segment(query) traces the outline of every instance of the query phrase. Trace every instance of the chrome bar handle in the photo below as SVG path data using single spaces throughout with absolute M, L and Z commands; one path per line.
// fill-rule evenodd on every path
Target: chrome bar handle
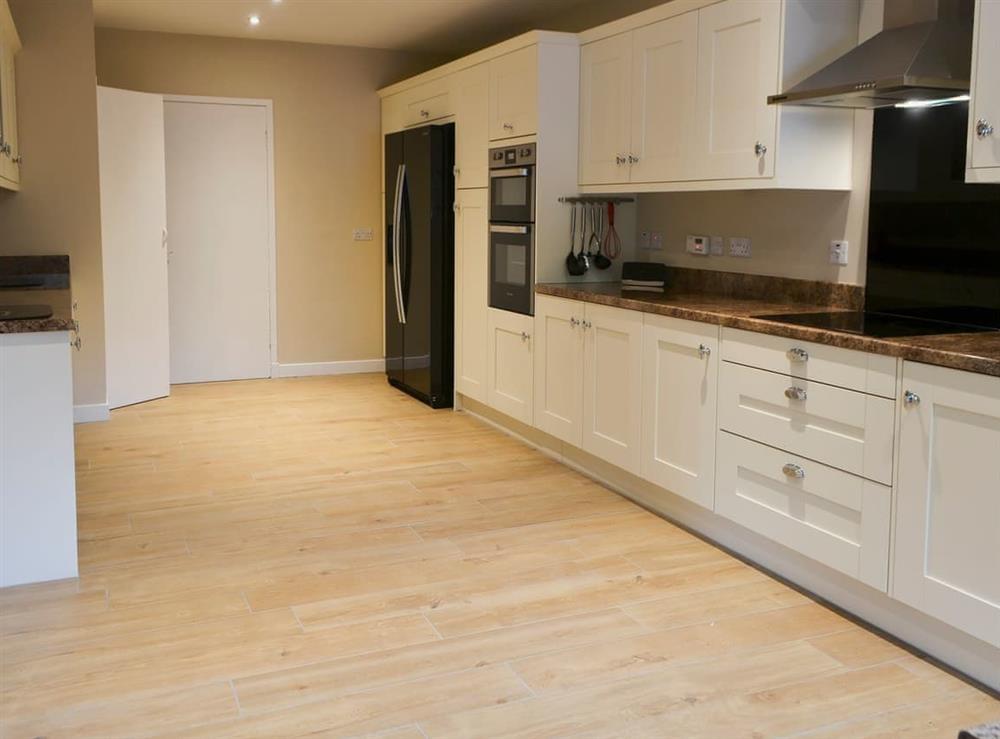
M 805 470 L 800 466 L 793 463 L 787 463 L 782 467 L 782 471 L 785 476 L 795 479 L 803 479 L 805 476 Z
M 807 398 L 807 391 L 803 388 L 795 386 L 792 386 L 787 388 L 784 392 L 785 397 L 797 401 L 805 401 Z
M 393 232 L 392 243 L 393 265 L 393 279 L 398 319 L 401 324 L 405 324 L 405 316 L 402 306 L 402 293 L 401 276 L 399 267 L 400 255 L 400 236 L 402 205 L 402 195 L 405 178 L 405 163 L 398 166 L 394 198 L 393 215 Z

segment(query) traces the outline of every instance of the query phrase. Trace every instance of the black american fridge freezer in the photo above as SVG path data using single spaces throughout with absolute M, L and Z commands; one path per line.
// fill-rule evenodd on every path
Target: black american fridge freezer
M 454 279 L 454 124 L 425 126 L 387 135 L 385 139 L 385 363 L 388 383 L 435 408 L 451 407 L 453 403 Z

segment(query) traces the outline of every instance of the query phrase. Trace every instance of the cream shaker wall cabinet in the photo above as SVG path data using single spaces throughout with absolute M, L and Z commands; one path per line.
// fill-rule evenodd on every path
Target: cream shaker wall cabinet
M 22 47 L 6 0 L 0 0 L 0 187 L 13 190 L 20 189 L 20 173 L 21 155 L 18 143 L 15 68 L 15 56 Z
M 973 48 L 971 98 L 970 105 L 966 181 L 1000 183 L 1000 0 L 977 0 Z
M 672 3 L 636 16 L 636 27 L 622 31 L 622 21 L 585 32 L 581 56 L 580 162 L 579 183 L 584 192 L 711 190 L 769 188 L 850 190 L 853 144 L 853 111 L 768 105 L 767 97 L 795 84 L 812 71 L 857 45 L 859 4 L 850 0 L 832 3 L 827 0 L 723 0 L 691 11 Z

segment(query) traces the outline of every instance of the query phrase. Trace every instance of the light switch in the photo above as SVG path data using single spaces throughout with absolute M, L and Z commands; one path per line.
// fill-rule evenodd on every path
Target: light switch
M 709 251 L 709 237 L 698 235 L 687 235 L 686 240 L 686 251 L 691 254 L 700 255 L 708 255 Z
M 849 243 L 845 240 L 835 240 L 830 242 L 830 246 L 829 259 L 830 263 L 842 266 L 848 265 L 848 251 Z

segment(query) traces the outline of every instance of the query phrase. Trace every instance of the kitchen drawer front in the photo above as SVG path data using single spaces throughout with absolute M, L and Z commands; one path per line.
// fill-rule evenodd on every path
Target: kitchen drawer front
M 716 512 L 757 533 L 882 591 L 887 591 L 890 527 L 891 488 L 798 456 L 721 431 L 717 439 Z M 802 477 L 793 476 L 799 470 Z
M 722 362 L 719 395 L 719 428 L 819 461 L 842 470 L 886 484 L 891 484 L 894 422 L 894 401 L 845 389 L 727 362 Z
M 405 125 L 409 127 L 426 123 L 452 115 L 454 111 L 452 105 L 451 94 L 446 80 L 438 80 L 421 86 L 412 92 L 412 98 L 408 104 L 405 119 Z
M 722 359 L 742 364 L 889 398 L 895 398 L 897 360 L 892 357 L 782 337 L 723 327 Z

